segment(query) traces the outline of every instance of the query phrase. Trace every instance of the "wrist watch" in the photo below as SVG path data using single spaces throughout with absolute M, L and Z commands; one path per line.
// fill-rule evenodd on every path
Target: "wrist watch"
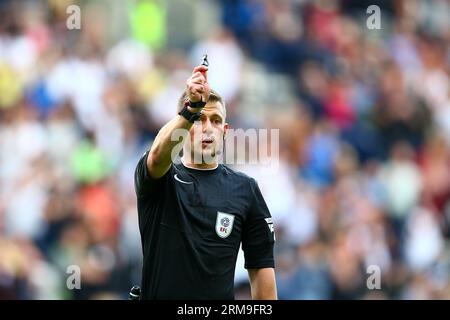
M 198 120 L 199 120 L 201 116 L 201 112 L 198 112 L 194 113 L 189 111 L 188 106 L 192 107 L 189 103 L 185 103 L 184 107 L 182 109 L 178 114 L 180 115 L 190 122 L 193 123 Z

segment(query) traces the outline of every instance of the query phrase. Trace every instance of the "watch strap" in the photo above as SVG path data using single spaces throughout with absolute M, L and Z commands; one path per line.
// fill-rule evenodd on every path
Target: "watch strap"
M 199 120 L 201 116 L 201 112 L 194 113 L 189 111 L 188 106 L 185 104 L 181 111 L 178 114 L 180 115 L 190 122 L 193 123 L 198 120 Z

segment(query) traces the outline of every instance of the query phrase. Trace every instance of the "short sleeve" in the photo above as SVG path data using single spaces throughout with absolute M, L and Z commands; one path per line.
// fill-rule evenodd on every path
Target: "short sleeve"
M 270 267 L 274 268 L 274 257 L 273 252 L 275 240 L 274 230 L 272 218 L 268 208 L 259 188 L 255 180 L 251 178 L 251 204 L 245 224 L 243 229 L 242 246 L 245 258 L 245 268 L 263 268 Z
M 149 175 L 147 165 L 147 159 L 149 151 L 147 151 L 140 159 L 136 167 L 135 172 L 134 179 L 135 187 L 135 191 L 138 198 L 142 197 L 155 196 L 162 189 L 157 187 L 163 183 L 167 176 L 167 173 L 162 177 L 158 179 L 154 179 Z

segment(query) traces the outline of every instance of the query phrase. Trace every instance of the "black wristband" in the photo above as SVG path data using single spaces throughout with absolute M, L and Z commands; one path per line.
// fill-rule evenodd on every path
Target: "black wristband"
M 189 100 L 189 106 L 192 108 L 203 108 L 206 104 L 207 103 L 201 100 L 197 102 L 193 102 Z
M 183 109 L 178 113 L 180 115 L 190 122 L 193 123 L 198 120 L 199 120 L 201 116 L 201 112 L 194 113 L 189 111 L 187 105 L 184 105 Z

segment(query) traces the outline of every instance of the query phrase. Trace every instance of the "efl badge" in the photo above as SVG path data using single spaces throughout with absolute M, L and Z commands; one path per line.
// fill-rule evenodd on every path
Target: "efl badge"
M 215 228 L 217 235 L 222 238 L 227 238 L 230 234 L 232 230 L 234 221 L 234 215 L 221 212 L 217 212 L 217 216 Z

